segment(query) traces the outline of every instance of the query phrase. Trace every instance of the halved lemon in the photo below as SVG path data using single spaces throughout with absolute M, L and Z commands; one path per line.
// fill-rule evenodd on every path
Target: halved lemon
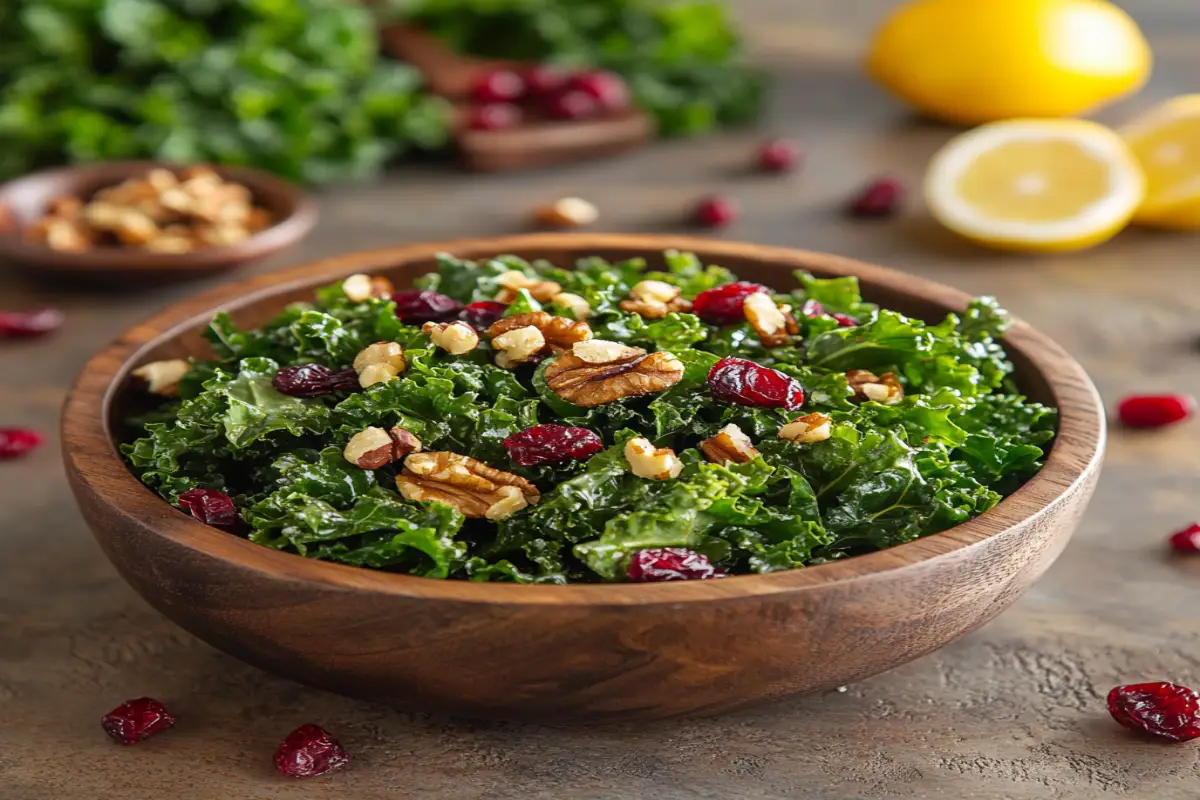
M 934 157 L 926 173 L 925 194 L 931 213 L 945 226 L 970 239 L 991 247 L 1024 251 L 1070 251 L 1089 247 L 1111 238 L 1129 222 L 1145 196 L 1145 177 L 1123 140 L 1115 132 L 1096 123 L 1079 120 L 1018 119 L 984 125 L 951 139 Z
M 1200 228 L 1200 94 L 1181 96 L 1168 101 L 1140 117 L 1119 131 L 1141 166 L 1147 178 L 1147 197 L 1135 216 L 1137 222 L 1163 227 L 1178 228 Z

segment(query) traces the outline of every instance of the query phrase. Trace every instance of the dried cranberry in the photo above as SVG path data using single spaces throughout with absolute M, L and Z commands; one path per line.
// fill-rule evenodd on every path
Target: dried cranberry
M 274 763 L 279 772 L 286 776 L 301 778 L 316 777 L 345 767 L 349 761 L 349 756 L 339 742 L 326 731 L 315 724 L 307 724 L 299 727 L 289 734 L 274 752 Z
M 1108 695 L 1107 702 L 1110 713 L 1117 722 L 1128 729 L 1176 741 L 1188 741 L 1200 737 L 1200 694 L 1189 688 L 1165 682 L 1115 686 Z
M 538 64 L 526 71 L 524 75 L 524 79 L 527 91 L 532 96 L 542 98 L 550 96 L 564 89 L 570 78 L 570 73 L 561 67 L 550 64 Z
M 1195 400 L 1191 396 L 1176 394 L 1164 395 L 1140 395 L 1127 397 L 1120 402 L 1117 410 L 1120 421 L 1126 426 L 1136 428 L 1155 428 L 1180 422 L 1191 416 L 1195 407 Z
M 515 71 L 507 69 L 498 69 L 479 75 L 473 88 L 473 96 L 476 101 L 483 104 L 513 102 L 521 99 L 526 94 L 526 83 L 524 78 Z
M 564 426 L 555 424 L 540 424 L 508 436 L 502 443 L 508 450 L 513 463 L 519 466 L 532 466 L 572 460 L 584 460 L 603 449 L 603 442 L 596 433 L 585 428 Z
M 796 167 L 800 159 L 800 150 L 794 142 L 784 139 L 776 139 L 763 143 L 760 147 L 757 154 L 757 161 L 760 169 L 769 172 L 779 173 L 791 171 Z
M 24 428 L 0 428 L 0 460 L 16 459 L 27 455 L 43 443 L 43 437 L 35 430 Z
M 145 697 L 125 702 L 111 711 L 102 718 L 102 727 L 109 737 L 120 744 L 127 745 L 136 744 L 174 725 L 176 720 L 160 701 L 150 698 Z
M 339 389 L 344 390 L 354 390 L 358 388 L 357 374 L 352 370 L 334 371 L 320 364 L 306 364 L 281 368 L 272 381 L 273 387 L 284 394 L 295 397 L 309 398 L 327 394 Z
M 631 581 L 644 582 L 656 582 L 682 580 L 700 580 L 724 577 L 726 573 L 711 564 L 707 556 L 685 548 L 663 548 L 638 551 L 631 557 L 627 570 L 627 576 Z
M 837 321 L 840 327 L 855 327 L 860 324 L 858 320 L 848 315 L 837 313 L 831 313 L 826 311 L 820 302 L 813 300 L 806 300 L 801 307 L 801 312 L 805 317 L 814 318 L 827 315 Z
M 898 211 L 900 202 L 902 198 L 902 188 L 899 182 L 890 178 L 880 178 L 867 185 L 852 200 L 847 208 L 847 213 L 851 216 L 857 218 L 882 218 L 889 217 Z
M 522 113 L 520 108 L 509 103 L 491 103 L 475 107 L 471 111 L 468 118 L 468 127 L 473 130 L 488 131 L 504 130 L 516 127 L 522 121 Z
M 544 109 L 547 115 L 555 119 L 568 120 L 576 120 L 587 119 L 597 116 L 601 111 L 601 106 L 598 100 L 590 94 L 577 90 L 567 89 L 548 96 L 544 103 Z
M 431 290 L 408 289 L 395 293 L 391 298 L 394 303 L 396 316 L 407 324 L 419 325 L 428 322 L 445 322 L 454 319 L 463 309 L 463 305 L 452 298 Z
M 1171 535 L 1169 539 L 1170 546 L 1178 552 L 1187 553 L 1195 553 L 1200 552 L 1200 524 L 1193 523 L 1185 528 L 1178 531 Z
M 201 488 L 195 488 L 179 494 L 178 505 L 201 522 L 214 527 L 230 529 L 236 527 L 240 519 L 236 507 L 229 496 L 219 491 Z
M 797 410 L 803 405 L 805 397 L 804 390 L 798 381 L 783 373 L 748 360 L 732 357 L 724 357 L 712 367 L 706 378 L 714 399 L 724 402 L 766 408 L 782 408 L 788 410 Z
M 745 298 L 752 294 L 770 291 L 766 287 L 752 282 L 738 281 L 706 290 L 697 295 L 693 302 L 693 312 L 703 321 L 713 325 L 728 325 L 740 323 L 745 319 L 743 309 Z
M 49 334 L 60 328 L 65 318 L 58 310 L 51 308 L 43 308 L 24 312 L 12 311 L 0 311 L 0 338 L 33 338 Z
M 737 205 L 727 198 L 716 196 L 711 196 L 700 201 L 693 210 L 692 218 L 695 223 L 706 228 L 718 228 L 726 226 L 735 220 L 739 214 Z
M 595 99 L 602 110 L 610 112 L 623 110 L 629 106 L 630 99 L 628 86 L 621 77 L 611 72 L 597 70 L 572 75 L 567 85 L 570 89 L 584 93 Z
M 482 332 L 487 330 L 490 326 L 501 318 L 507 308 L 507 304 L 494 301 L 478 301 L 466 305 L 460 315 L 461 320 L 468 323 L 477 331 Z

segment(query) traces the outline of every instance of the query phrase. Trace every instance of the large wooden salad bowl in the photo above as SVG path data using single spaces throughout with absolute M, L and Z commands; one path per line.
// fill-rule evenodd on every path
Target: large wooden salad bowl
M 1043 470 L 994 509 L 967 523 L 893 549 L 800 570 L 703 582 L 550 586 L 439 581 L 313 561 L 257 545 L 194 521 L 162 501 L 129 472 L 117 451 L 122 420 L 139 402 L 129 371 L 147 360 L 208 354 L 200 335 L 215 308 L 227 309 L 240 325 L 260 325 L 290 302 L 311 297 L 311 288 L 355 272 L 386 273 L 400 286 L 428 270 L 438 250 L 471 259 L 505 252 L 567 264 L 582 255 L 657 257 L 666 248 L 689 250 L 746 278 L 782 288 L 792 286 L 791 269 L 803 268 L 824 276 L 859 275 L 868 299 L 917 317 L 937 318 L 968 303 L 960 291 L 905 274 L 834 256 L 781 248 L 677 237 L 598 235 L 526 235 L 411 246 L 348 255 L 227 285 L 180 303 L 126 332 L 87 364 L 66 404 L 62 429 L 67 472 L 86 519 L 107 555 L 127 581 L 163 614 L 214 646 L 270 671 L 323 687 L 408 709 L 553 721 L 629 720 L 719 712 L 781 696 L 853 682 L 928 653 L 990 620 L 1027 589 L 1062 551 L 1094 490 L 1105 436 L 1103 408 L 1087 375 L 1057 344 L 1021 322 L 1005 338 L 1021 388 L 1033 398 L 1060 408 L 1060 430 Z

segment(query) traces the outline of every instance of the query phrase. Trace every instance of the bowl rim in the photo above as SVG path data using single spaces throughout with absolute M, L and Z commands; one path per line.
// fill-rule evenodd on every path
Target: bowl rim
M 315 201 L 303 188 L 274 174 L 250 167 L 215 164 L 205 164 L 223 177 L 241 184 L 257 195 L 267 193 L 285 199 L 288 214 L 242 242 L 206 248 L 187 253 L 159 253 L 112 247 L 96 248 L 78 252 L 61 251 L 24 240 L 20 230 L 0 231 L 0 255 L 17 262 L 63 270 L 117 270 L 124 273 L 145 273 L 210 267 L 220 268 L 231 263 L 254 260 L 284 248 L 304 238 L 315 225 L 318 213 Z M 0 214 L 10 214 L 8 196 L 22 188 L 58 176 L 82 175 L 90 172 L 120 180 L 160 168 L 176 171 L 195 165 L 146 159 L 89 162 L 37 170 L 0 183 Z
M 269 548 L 205 525 L 174 509 L 137 479 L 120 456 L 108 425 L 109 409 L 117 390 L 148 349 L 207 322 L 216 309 L 234 310 L 279 293 L 327 283 L 353 273 L 388 268 L 450 252 L 465 259 L 513 252 L 546 251 L 681 250 L 695 252 L 710 264 L 730 256 L 830 274 L 856 274 L 869 292 L 871 285 L 959 311 L 972 296 L 945 285 L 869 263 L 806 250 L 672 235 L 575 234 L 551 233 L 415 244 L 346 254 L 223 285 L 174 304 L 124 332 L 85 364 L 67 397 L 62 418 L 62 443 L 65 465 L 77 495 L 87 492 L 128 524 L 168 539 L 183 548 L 279 579 L 323 585 L 327 588 L 476 604 L 625 606 L 720 602 L 812 590 L 828 584 L 864 578 L 896 570 L 920 570 L 935 559 L 963 557 L 965 551 L 1019 524 L 1047 516 L 1099 467 L 1105 439 L 1105 414 L 1096 390 L 1083 368 L 1053 340 L 1017 319 L 1003 340 L 1008 350 L 1021 353 L 1048 384 L 1059 411 L 1059 432 L 1041 471 L 985 514 L 944 531 L 895 547 L 831 563 L 761 575 L 737 575 L 717 581 L 622 584 L 526 585 L 431 579 L 319 561 Z

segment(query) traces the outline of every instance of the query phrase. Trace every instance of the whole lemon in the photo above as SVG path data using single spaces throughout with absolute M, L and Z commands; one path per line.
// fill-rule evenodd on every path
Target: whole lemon
M 917 109 L 934 118 L 960 124 L 976 124 L 1016 117 L 1059 117 L 1083 113 L 1140 88 L 1150 76 L 1151 49 L 1135 22 L 1123 11 L 1105 0 L 913 0 L 892 13 L 877 34 L 868 59 L 868 70 L 882 84 Z

